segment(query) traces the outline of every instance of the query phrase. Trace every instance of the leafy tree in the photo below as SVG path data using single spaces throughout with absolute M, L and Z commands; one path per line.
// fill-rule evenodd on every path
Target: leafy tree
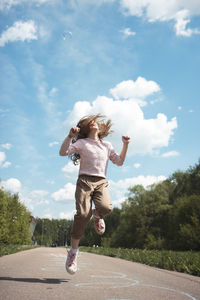
M 19 196 L 16 194 L 13 195 L 0 189 L 0 243 L 11 244 L 31 244 L 31 233 L 29 229 L 30 225 L 30 212 L 26 208 L 19 200 Z
M 200 195 L 192 195 L 188 197 L 185 196 L 177 199 L 174 205 L 172 210 L 170 212 L 170 217 L 169 228 L 170 232 L 169 245 L 170 248 L 176 250 L 200 250 Z
M 0 243 L 7 243 L 9 235 L 8 216 L 7 218 L 8 205 L 8 201 L 9 195 L 5 193 L 1 188 L 0 191 Z

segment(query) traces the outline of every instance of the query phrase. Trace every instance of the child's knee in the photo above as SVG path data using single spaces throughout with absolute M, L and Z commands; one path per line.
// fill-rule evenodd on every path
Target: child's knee
M 81 211 L 83 212 L 79 212 L 75 215 L 75 219 L 78 219 L 79 221 L 86 222 L 91 218 L 92 212 L 90 211 L 91 212 Z
M 112 212 L 112 205 L 105 205 L 101 206 L 98 210 L 97 208 L 98 214 L 101 215 L 99 216 L 103 218 L 104 217 Z

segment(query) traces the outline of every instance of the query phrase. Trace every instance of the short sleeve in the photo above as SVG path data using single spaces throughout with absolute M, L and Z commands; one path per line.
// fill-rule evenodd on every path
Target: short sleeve
M 66 152 L 67 155 L 70 155 L 75 153 L 80 154 L 81 144 L 80 140 L 77 141 L 69 146 L 68 150 Z

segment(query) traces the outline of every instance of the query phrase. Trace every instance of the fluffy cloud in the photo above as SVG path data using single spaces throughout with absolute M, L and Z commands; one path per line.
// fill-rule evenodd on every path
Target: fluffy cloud
M 126 195 L 128 190 L 128 188 L 132 187 L 135 185 L 143 185 L 144 187 L 145 188 L 155 183 L 161 182 L 167 178 L 164 176 L 145 176 L 141 175 L 141 176 L 130 178 L 123 179 L 116 182 L 112 181 L 113 180 L 109 181 L 110 187 L 111 196 L 113 201 L 113 205 L 116 206 L 117 206 L 121 203 L 126 199 Z
M 6 181 L 4 181 L 0 182 L 0 186 L 2 186 L 5 190 L 10 192 L 12 193 L 16 193 L 20 192 L 21 188 L 21 183 L 18 179 L 14 178 L 11 178 Z
M 65 174 L 67 178 L 72 178 L 73 176 L 73 178 L 78 176 L 79 166 L 75 166 L 71 160 L 70 162 L 63 167 L 62 170 Z
M 10 166 L 11 164 L 11 162 L 7 161 L 5 161 L 6 157 L 5 153 L 4 152 L 0 152 L 0 168 L 6 168 Z
M 175 26 L 176 34 L 182 36 L 189 37 L 193 34 L 200 34 L 200 31 L 197 29 L 186 28 L 187 24 L 190 23 L 189 12 L 188 10 L 182 10 L 178 12 L 177 11 L 176 18 L 176 22 Z
M 141 106 L 143 106 L 147 104 L 147 103 L 148 102 L 144 101 L 144 98 L 157 92 L 161 90 L 159 86 L 156 82 L 152 81 L 148 81 L 144 78 L 139 76 L 135 82 L 133 80 L 123 81 L 118 84 L 114 88 L 110 89 L 110 92 L 112 96 L 116 99 L 132 99 Z
M 128 0 L 121 0 L 120 2 L 123 12 L 128 15 L 136 16 L 141 17 L 145 16 L 149 22 L 162 21 L 169 21 L 173 20 L 175 23 L 174 28 L 177 35 L 186 36 L 190 36 L 194 34 L 200 33 L 197 29 L 190 29 L 186 27 L 189 22 L 192 15 L 200 15 L 200 9 L 199 0 L 194 0 L 190 1 L 184 0 L 174 0 L 170 1 L 162 0 L 156 1 L 158 0 L 134 0 L 136 1 Z
M 63 187 L 65 188 L 62 188 L 52 194 L 51 196 L 55 201 L 59 201 L 74 200 L 75 189 L 75 185 L 72 184 L 72 183 L 68 183 Z
M 33 211 L 35 206 L 35 201 L 33 201 L 33 199 L 26 196 L 20 192 L 19 194 L 19 198 L 20 202 L 24 204 L 30 211 Z
M 0 47 L 3 47 L 6 43 L 10 42 L 23 41 L 23 43 L 26 39 L 27 41 L 36 40 L 37 38 L 37 28 L 34 22 L 34 21 L 31 20 L 26 22 L 19 21 L 15 22 L 12 27 L 10 27 L 1 34 L 0 41 Z
M 141 82 L 138 78 L 135 83 L 131 81 L 132 89 L 128 90 L 122 88 L 130 83 L 123 82 L 109 91 L 117 98 L 117 100 L 108 97 L 100 96 L 91 103 L 86 101 L 76 102 L 72 110 L 69 114 L 65 126 L 69 127 L 74 126 L 79 119 L 85 115 L 91 114 L 95 114 L 99 112 L 105 115 L 112 120 L 114 132 L 109 138 L 116 150 L 121 151 L 121 135 L 128 135 L 132 138 L 129 147 L 128 155 L 153 153 L 156 150 L 158 150 L 163 147 L 167 147 L 170 139 L 177 127 L 177 121 L 175 117 L 168 121 L 166 115 L 162 113 L 157 114 L 156 118 L 145 119 L 143 112 L 139 104 L 144 100 L 145 96 L 148 96 L 156 91 L 160 89 L 156 83 L 148 82 L 143 78 Z M 143 84 L 146 91 L 142 91 L 142 82 Z M 127 100 L 119 99 L 120 97 Z M 129 99 L 125 99 L 128 97 L 132 97 Z
M 73 219 L 74 215 L 76 212 L 77 211 L 73 211 L 71 212 L 62 212 L 59 214 L 59 218 L 62 219 L 67 219 L 68 220 Z

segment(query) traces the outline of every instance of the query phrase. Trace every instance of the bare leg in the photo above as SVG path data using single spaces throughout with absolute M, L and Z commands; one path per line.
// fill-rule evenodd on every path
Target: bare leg
M 72 248 L 75 249 L 73 250 L 78 249 L 80 239 L 73 239 L 72 237 Z

